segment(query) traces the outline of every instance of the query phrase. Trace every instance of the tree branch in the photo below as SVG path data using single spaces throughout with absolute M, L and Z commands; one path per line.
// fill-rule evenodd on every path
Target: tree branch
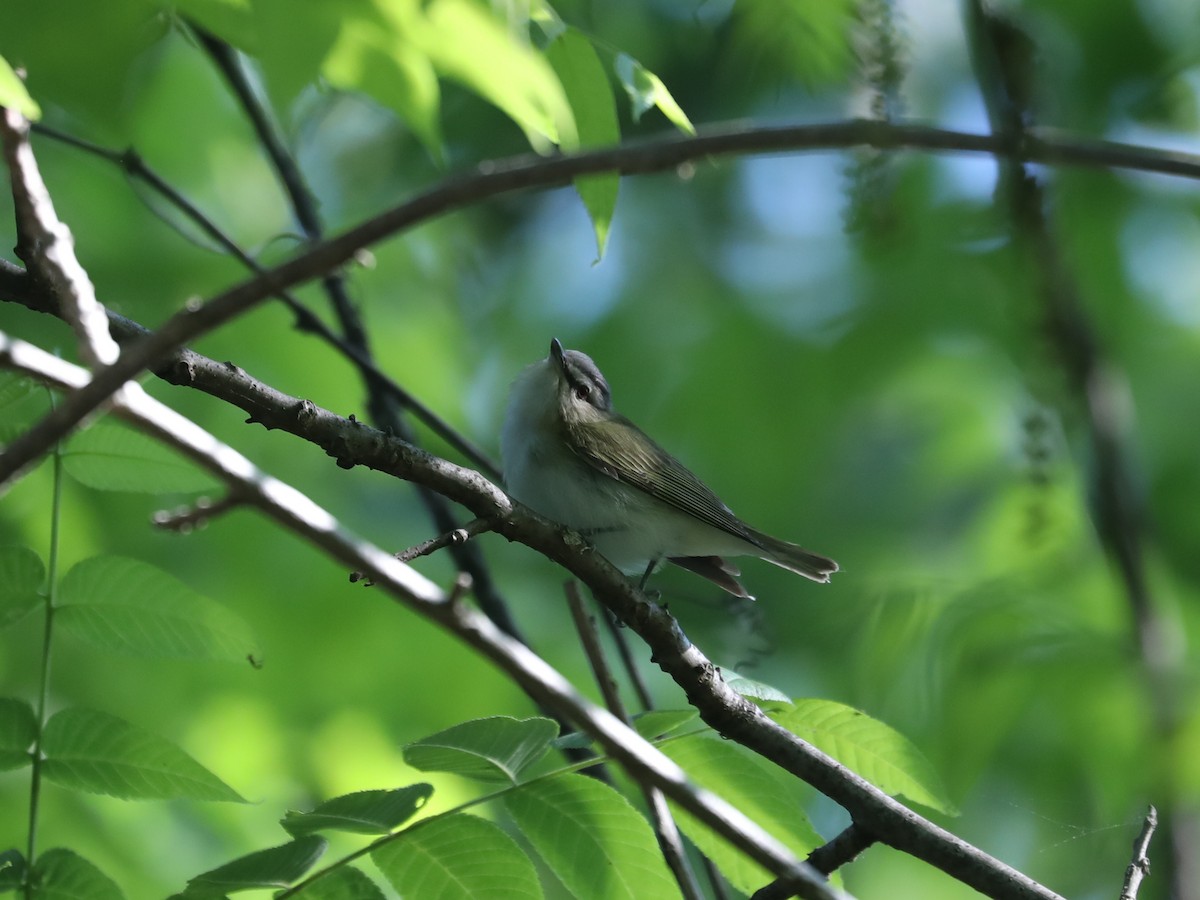
M 744 852 L 773 871 L 808 884 L 802 895 L 813 900 L 835 900 L 846 896 L 829 888 L 810 867 L 796 859 L 786 848 L 730 804 L 692 785 L 678 766 L 615 717 L 585 700 L 562 675 L 522 644 L 500 631 L 490 619 L 458 602 L 413 569 L 345 530 L 333 516 L 291 487 L 262 472 L 238 452 L 221 443 L 186 418 L 139 391 L 115 401 L 116 413 L 143 431 L 175 448 L 228 485 L 278 524 L 299 535 L 345 565 L 358 567 L 402 604 L 449 629 L 498 665 L 533 698 L 564 715 L 592 736 L 633 775 L 674 798 Z M 0 365 L 16 369 L 62 389 L 79 391 L 89 379 L 86 371 L 0 332 Z M 495 499 L 507 507 L 508 501 L 497 491 Z
M 581 175 L 607 171 L 634 174 L 666 170 L 688 161 L 710 156 L 871 146 L 881 149 L 917 149 L 974 152 L 1020 157 L 1034 161 L 1122 167 L 1200 178 L 1200 157 L 1104 142 L 1083 142 L 1030 135 L 1019 149 L 996 137 L 871 121 L 852 121 L 832 124 L 753 129 L 715 130 L 694 136 L 674 136 L 649 142 L 544 159 L 527 157 L 481 164 L 475 174 L 459 175 L 328 240 L 315 243 L 291 259 L 224 292 L 207 303 L 191 301 L 148 339 L 139 343 L 29 431 L 12 443 L 0 458 L 0 485 L 31 463 L 129 379 L 163 361 L 172 351 L 255 306 L 267 297 L 335 269 L 361 249 L 423 221 L 503 193 L 565 184 Z
M 242 370 L 182 349 L 159 371 L 168 381 L 196 388 L 245 410 L 252 421 L 293 434 L 322 448 L 344 468 L 361 465 L 426 485 L 467 508 L 477 517 L 497 519 L 496 533 L 527 545 L 568 569 L 591 589 L 594 596 L 647 642 L 657 663 L 683 688 L 688 699 L 710 726 L 792 772 L 846 808 L 855 822 L 883 842 L 924 860 L 990 897 L 1056 899 L 1057 895 L 1020 873 L 923 818 L 767 718 L 760 710 L 721 681 L 713 664 L 687 640 L 672 617 L 658 605 L 649 604 L 621 574 L 577 536 L 517 505 L 480 474 L 430 454 L 358 422 L 353 422 L 258 381 Z M 110 314 L 116 333 L 137 336 L 145 330 L 129 320 Z

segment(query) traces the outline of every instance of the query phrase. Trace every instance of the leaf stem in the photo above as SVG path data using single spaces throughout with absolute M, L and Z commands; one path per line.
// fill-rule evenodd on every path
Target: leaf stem
M 51 646 L 58 577 L 62 486 L 63 478 L 61 444 L 56 442 L 53 451 L 53 473 L 52 510 L 47 585 L 44 594 L 44 620 L 39 693 L 36 714 L 37 731 L 31 752 L 32 762 L 30 785 L 29 819 L 26 858 L 27 862 L 23 887 L 26 900 L 32 900 L 34 895 L 33 868 L 35 857 L 42 768 L 42 740 L 48 700 Z

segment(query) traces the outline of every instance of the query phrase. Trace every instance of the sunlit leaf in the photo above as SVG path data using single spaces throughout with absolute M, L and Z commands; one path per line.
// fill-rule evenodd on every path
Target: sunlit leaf
M 176 745 L 164 738 L 103 712 L 77 708 L 61 710 L 46 723 L 41 750 L 46 756 L 42 769 L 44 777 L 64 786 L 125 799 L 157 799 L 184 798 L 196 800 L 245 802 L 238 794 Z
M 502 781 L 517 782 L 525 770 L 544 755 L 557 733 L 558 725 L 551 720 L 537 717 L 524 719 L 499 716 L 468 721 L 404 747 L 404 759 L 410 765 L 422 771 L 444 771 L 487 782 Z
M 124 894 L 115 882 L 92 863 L 70 850 L 56 847 L 42 853 L 34 867 L 34 876 L 38 885 L 36 896 L 41 900 L 124 900 Z
M 546 151 L 552 143 L 568 149 L 578 146 L 578 138 L 570 107 L 562 87 L 550 65 L 526 43 L 516 40 L 505 25 L 482 7 L 468 0 L 432 0 L 424 10 L 429 24 L 423 35 L 423 48 L 440 74 L 456 79 L 506 113 L 524 131 L 533 148 Z
M 296 891 L 292 896 L 306 900 L 386 900 L 384 893 L 378 885 L 361 870 L 352 866 L 344 865 L 330 871 Z
M 812 793 L 792 775 L 739 746 L 709 733 L 665 742 L 661 749 L 676 762 L 701 786 L 711 790 L 732 804 L 802 858 L 824 842 L 803 811 Z M 694 817 L 672 804 L 675 815 L 685 833 L 716 865 L 733 886 L 749 895 L 771 879 L 771 874 Z
M 609 81 L 602 64 L 591 42 L 575 29 L 566 29 L 546 47 L 545 54 L 561 82 L 575 119 L 580 147 L 587 148 L 616 144 L 620 137 L 617 113 Z M 591 218 L 597 242 L 598 258 L 603 257 L 618 195 L 619 175 L 614 172 L 581 177 L 575 180 L 575 186 Z
M 854 708 L 832 701 L 817 699 L 804 699 L 769 713 L 778 723 L 851 769 L 889 794 L 903 795 L 916 802 L 951 815 L 957 815 L 957 808 L 947 795 L 940 778 L 927 758 L 905 737 L 887 725 Z
M 0 56 L 0 107 L 12 108 L 31 121 L 39 119 L 41 115 L 40 107 L 29 95 L 23 82 L 4 58 Z
M 425 27 L 419 5 L 411 0 L 399 0 L 390 3 L 353 8 L 340 18 L 337 28 L 337 39 L 323 62 L 322 73 L 334 84 L 343 88 L 361 90 L 391 109 L 414 131 L 434 157 L 440 159 L 442 154 L 439 119 L 440 91 L 434 66 L 427 53 L 420 45 L 420 37 Z
M 520 846 L 495 824 L 471 815 L 457 814 L 420 823 L 372 852 L 372 859 L 399 893 L 405 897 L 436 898 L 440 900 L 522 900 L 542 897 L 542 892 L 535 868 Z
M 82 483 L 95 489 L 145 493 L 194 492 L 213 489 L 216 485 L 212 478 L 183 457 L 165 448 L 158 442 L 126 427 L 106 421 L 101 421 L 70 439 L 63 453 L 64 466 L 69 474 Z
M 434 791 L 431 785 L 422 783 L 393 790 L 367 790 L 332 798 L 323 802 L 308 812 L 288 812 L 280 824 L 293 836 L 324 830 L 333 830 L 364 834 L 383 834 L 388 833 L 413 816 L 425 803 Z
M 628 54 L 619 53 L 615 61 L 615 71 L 630 98 L 633 118 L 636 122 L 649 109 L 658 108 L 675 127 L 687 134 L 695 134 L 695 129 L 690 120 L 677 103 L 660 78 Z
M 649 825 L 621 794 L 592 778 L 573 774 L 531 782 L 504 795 L 502 802 L 522 832 L 574 898 L 605 900 L 650 900 L 654 898 L 679 898 L 679 889 L 668 870 Z
M 325 851 L 327 843 L 322 837 L 309 835 L 297 839 L 287 844 L 251 853 L 194 877 L 188 881 L 188 893 L 202 896 L 214 890 L 226 893 L 265 888 L 284 888 L 301 878 L 316 862 Z
M 0 547 L 0 628 L 6 627 L 20 620 L 42 601 L 41 593 L 45 578 L 45 569 L 41 559 L 32 549 L 25 547 Z
M 30 751 L 37 734 L 37 721 L 33 708 L 26 701 L 13 698 L 0 698 L 0 771 L 22 767 L 31 763 Z
M 121 557 L 105 556 L 86 560 L 73 567 L 62 580 L 55 623 L 64 632 L 105 650 L 152 658 L 189 658 L 240 661 L 261 656 L 247 623 L 228 609 L 198 594 L 168 574 L 146 563 Z

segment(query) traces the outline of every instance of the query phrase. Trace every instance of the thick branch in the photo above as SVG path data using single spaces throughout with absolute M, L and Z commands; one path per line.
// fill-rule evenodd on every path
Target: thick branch
M 335 518 L 301 493 L 256 468 L 245 457 L 221 443 L 186 418 L 139 391 L 117 401 L 115 412 L 142 430 L 174 447 L 217 477 L 283 527 L 299 535 L 345 565 L 358 567 L 400 602 L 449 629 L 501 667 L 532 697 L 571 719 L 591 735 L 636 778 L 671 796 L 765 867 L 805 884 L 802 896 L 816 900 L 835 900 L 845 896 L 825 885 L 820 876 L 736 808 L 691 784 L 677 765 L 616 718 L 586 701 L 561 674 L 519 642 L 500 631 L 487 617 L 451 599 L 428 579 L 379 549 L 347 532 Z M 0 365 L 17 369 L 63 389 L 80 389 L 89 377 L 83 370 L 0 332 Z M 496 500 L 508 508 L 508 499 L 496 491 Z

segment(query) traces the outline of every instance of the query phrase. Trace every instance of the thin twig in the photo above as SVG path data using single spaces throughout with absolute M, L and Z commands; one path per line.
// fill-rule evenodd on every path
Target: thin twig
M 638 698 L 642 710 L 647 711 L 653 709 L 653 701 L 639 670 L 630 648 L 624 629 L 610 611 L 604 610 L 603 618 L 617 650 L 627 677 Z
M 1158 823 L 1157 809 L 1151 804 L 1148 810 L 1141 829 L 1133 844 L 1133 856 L 1127 869 L 1119 900 L 1136 900 L 1143 878 L 1150 876 L 1151 864 L 1148 853 L 1150 843 Z
M 852 861 L 862 852 L 876 842 L 874 838 L 856 824 L 852 823 L 831 840 L 811 852 L 806 861 L 817 871 L 826 876 Z M 762 887 L 751 896 L 750 900 L 785 900 L 796 895 L 797 888 L 788 878 L 780 878 Z
M 464 525 L 427 540 L 395 554 L 395 558 L 407 564 L 418 558 L 430 555 L 438 550 L 467 542 L 471 538 L 481 533 L 491 530 L 494 526 L 494 521 L 480 518 L 476 518 Z M 366 577 L 364 572 L 356 571 L 349 576 L 350 582 L 355 583 Z M 372 586 L 369 579 L 365 586 Z
M 681 835 L 662 792 L 651 784 L 639 779 L 638 783 L 645 798 L 657 840 L 664 858 L 679 886 L 685 900 L 702 900 L 703 896 L 687 858 Z M 577 632 L 608 710 L 628 727 L 631 723 L 614 678 L 605 658 L 594 620 L 588 613 L 579 591 L 577 582 L 572 579 L 565 583 L 564 588 Z

